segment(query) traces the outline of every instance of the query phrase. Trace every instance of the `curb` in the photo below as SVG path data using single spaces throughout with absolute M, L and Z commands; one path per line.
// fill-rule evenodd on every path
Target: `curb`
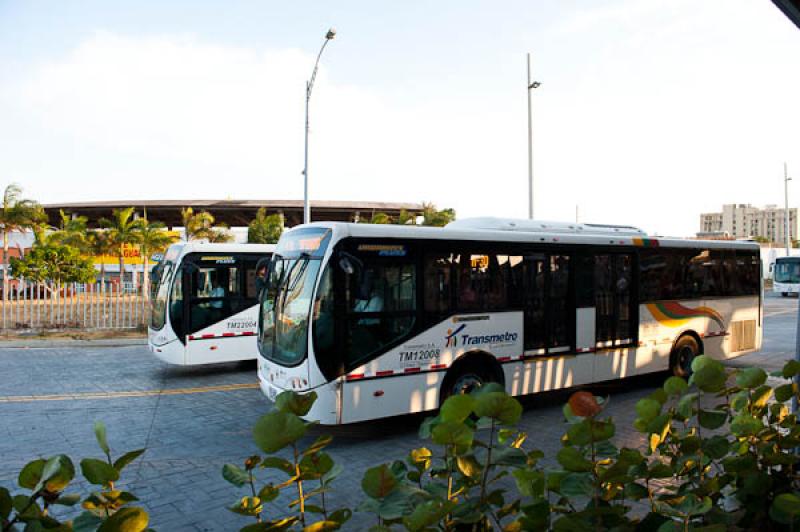
M 87 340 L 79 339 L 33 339 L 11 340 L 6 341 L 0 340 L 0 349 L 18 349 L 41 348 L 64 348 L 87 347 L 114 347 L 137 346 L 147 346 L 147 337 L 143 338 L 117 338 Z

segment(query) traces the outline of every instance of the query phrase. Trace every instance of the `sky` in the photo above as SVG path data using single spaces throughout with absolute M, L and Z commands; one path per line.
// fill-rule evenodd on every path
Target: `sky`
M 310 200 L 425 201 L 456 209 L 459 218 L 478 216 L 524 217 L 528 215 L 526 53 L 532 53 L 533 75 L 542 85 L 533 92 L 535 215 L 541 219 L 637 225 L 653 235 L 689 236 L 699 230 L 699 213 L 719 211 L 723 203 L 784 204 L 783 163 L 789 163 L 791 207 L 800 204 L 800 31 L 768 0 L 561 0 L 323 1 L 282 2 L 265 0 L 204 1 L 0 0 L 0 186 L 19 182 L 27 196 L 44 203 L 99 200 L 185 199 L 302 199 L 304 89 L 327 28 L 336 27 L 337 35 L 325 50 L 310 104 Z

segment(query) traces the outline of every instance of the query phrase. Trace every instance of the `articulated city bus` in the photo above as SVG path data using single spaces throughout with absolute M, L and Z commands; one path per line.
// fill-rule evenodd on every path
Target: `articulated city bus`
M 775 262 L 773 272 L 773 292 L 778 293 L 785 297 L 791 294 L 800 294 L 800 257 L 793 257 L 778 257 Z
M 148 335 L 149 349 L 159 358 L 171 364 L 188 365 L 255 359 L 257 355 L 256 338 L 258 311 L 258 292 L 265 282 L 269 259 L 275 245 L 237 244 L 216 244 L 188 242 L 171 245 L 156 269 L 152 289 L 153 298 Z
M 762 297 L 759 248 L 756 243 L 650 238 L 636 228 L 481 218 L 455 222 L 443 228 L 316 222 L 284 232 L 273 255 L 259 315 L 259 381 L 263 392 L 271 399 L 284 390 L 318 393 L 318 399 L 307 417 L 325 424 L 339 424 L 436 409 L 445 398 L 492 381 L 502 384 L 511 395 L 522 395 L 668 370 L 677 375 L 689 375 L 693 358 L 701 352 L 721 360 L 758 350 L 762 339 Z

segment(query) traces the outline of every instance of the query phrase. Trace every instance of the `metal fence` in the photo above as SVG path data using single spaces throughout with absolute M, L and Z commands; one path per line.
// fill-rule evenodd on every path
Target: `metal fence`
M 128 286 L 109 283 L 84 284 L 72 283 L 66 284 L 20 283 L 1 300 L 0 325 L 3 331 L 70 329 L 84 330 L 101 329 L 137 329 L 146 326 L 149 316 L 149 298 Z

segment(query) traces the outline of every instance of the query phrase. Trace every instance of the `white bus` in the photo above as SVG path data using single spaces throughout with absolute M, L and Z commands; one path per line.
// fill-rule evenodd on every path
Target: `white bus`
M 258 375 L 262 391 L 271 399 L 283 390 L 316 391 L 318 399 L 307 417 L 325 424 L 339 424 L 436 409 L 446 397 L 491 381 L 503 384 L 510 394 L 521 395 L 667 370 L 687 376 L 693 358 L 701 352 L 722 360 L 758 350 L 762 335 L 762 298 L 759 249 L 757 243 L 654 239 L 631 227 L 558 224 L 485 218 L 455 222 L 444 228 L 314 222 L 283 233 L 272 259 L 269 280 L 260 302 Z
M 785 297 L 791 294 L 796 294 L 800 293 L 800 257 L 793 257 L 778 257 L 775 261 L 773 271 L 773 292 L 778 293 Z
M 188 365 L 255 359 L 257 355 L 256 336 L 258 312 L 258 292 L 264 283 L 274 245 L 238 244 L 214 244 L 189 242 L 173 244 L 168 249 L 153 275 L 151 319 L 148 329 L 148 348 L 160 359 L 171 364 Z

